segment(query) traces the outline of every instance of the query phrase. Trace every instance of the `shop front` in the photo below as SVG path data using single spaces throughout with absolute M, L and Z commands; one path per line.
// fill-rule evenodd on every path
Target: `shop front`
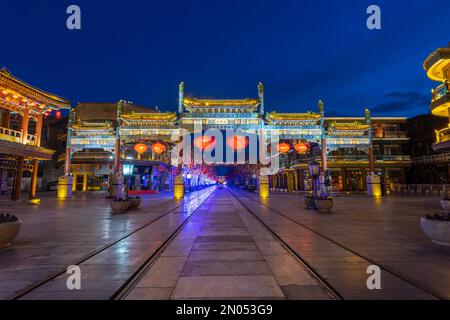
M 126 160 L 123 163 L 122 168 L 124 177 L 124 181 L 128 189 L 130 194 L 150 194 L 165 191 L 170 191 L 172 187 L 172 167 L 164 163 L 152 161 Z

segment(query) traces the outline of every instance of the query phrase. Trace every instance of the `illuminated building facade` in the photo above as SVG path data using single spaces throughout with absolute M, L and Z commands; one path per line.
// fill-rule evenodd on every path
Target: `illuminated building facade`
M 309 188 L 307 166 L 310 161 L 317 160 L 324 171 L 329 170 L 335 191 L 365 191 L 372 180 L 372 176 L 379 177 L 386 186 L 392 183 L 404 183 L 405 173 L 411 162 L 409 156 L 404 155 L 403 150 L 408 141 L 407 135 L 402 127 L 407 118 L 372 118 L 368 109 L 364 117 L 340 118 L 325 118 L 324 104 L 319 102 L 317 112 L 297 113 L 266 113 L 264 103 L 264 85 L 259 83 L 257 98 L 233 99 L 204 99 L 184 96 L 184 82 L 179 85 L 179 102 L 177 112 L 160 112 L 156 109 L 143 108 L 123 101 L 114 104 L 86 103 L 77 105 L 69 119 L 68 139 L 65 168 L 66 176 L 73 175 L 72 191 L 81 191 L 106 189 L 109 184 L 118 188 L 123 181 L 129 189 L 136 192 L 171 190 L 176 182 L 177 167 L 170 155 L 175 145 L 171 138 L 183 128 L 194 134 L 196 123 L 202 123 L 202 129 L 235 130 L 239 129 L 246 134 L 256 134 L 262 130 L 267 141 L 274 135 L 280 138 L 280 171 L 268 178 L 269 188 L 293 191 L 304 191 Z M 203 139 L 200 144 L 207 143 Z
M 409 142 L 408 154 L 410 154 L 412 163 L 407 175 L 406 184 L 447 184 L 450 180 L 450 152 L 434 151 L 433 147 L 436 142 L 435 130 L 445 127 L 448 123 L 448 119 L 441 117 L 437 117 L 429 114 L 412 117 L 407 120 L 407 127 Z
M 432 90 L 432 99 L 430 107 L 432 115 L 449 119 L 449 123 L 448 126 L 440 130 L 436 130 L 436 141 L 433 146 L 433 150 L 438 151 L 446 151 L 450 150 L 450 93 L 449 89 L 450 73 L 450 47 L 446 48 L 440 48 L 430 54 L 430 55 L 425 61 L 423 66 L 429 78 L 434 81 L 441 83 L 439 86 Z
M 147 108 L 123 101 L 115 103 L 79 103 L 69 116 L 68 147 L 64 156 L 66 160 L 65 171 L 72 175 L 72 191 L 94 191 L 107 189 L 113 178 L 114 173 L 122 172 L 126 184 L 134 192 L 152 192 L 170 189 L 173 177 L 169 154 L 166 150 L 170 142 L 170 130 L 175 128 L 176 114 L 162 113 L 155 109 Z M 157 149 L 158 145 L 162 149 Z
M 44 114 L 53 110 L 70 109 L 70 102 L 53 94 L 48 93 L 34 87 L 13 76 L 6 68 L 1 68 L 0 73 L 0 192 L 10 192 L 12 200 L 19 200 L 23 186 L 23 181 L 29 181 L 29 199 L 35 199 L 36 191 L 39 161 L 50 160 L 54 151 L 41 146 L 41 136 Z M 28 176 L 28 180 L 24 180 L 24 176 Z

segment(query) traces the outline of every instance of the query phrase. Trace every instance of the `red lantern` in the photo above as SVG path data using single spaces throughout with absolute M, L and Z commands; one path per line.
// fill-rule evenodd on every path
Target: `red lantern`
M 245 149 L 248 145 L 249 144 L 248 137 L 244 136 L 232 136 L 228 138 L 227 139 L 227 145 L 231 148 L 235 150 L 240 150 Z
M 290 144 L 286 143 L 279 143 L 277 147 L 277 151 L 280 151 L 278 152 L 285 154 L 283 153 L 288 153 L 291 149 L 291 148 Z
M 295 144 L 294 148 L 297 153 L 300 154 L 304 155 L 305 154 L 309 151 L 310 147 L 308 143 L 304 143 L 300 142 L 296 144 Z
M 134 150 L 140 155 L 144 154 L 148 149 L 147 145 L 143 143 L 139 143 L 134 146 Z
M 162 143 L 158 142 L 153 144 L 152 144 L 151 148 L 154 153 L 159 155 L 165 152 L 167 149 L 166 145 Z
M 55 116 L 56 114 L 56 119 L 60 119 L 62 115 L 61 111 L 56 111 Z
M 214 147 L 216 142 L 214 136 L 199 136 L 194 139 L 194 144 L 197 148 L 202 150 L 206 150 L 210 149 Z

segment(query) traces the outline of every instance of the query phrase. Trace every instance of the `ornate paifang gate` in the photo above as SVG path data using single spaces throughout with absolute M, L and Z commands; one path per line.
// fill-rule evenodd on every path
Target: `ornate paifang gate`
M 336 121 L 329 121 L 325 116 L 323 103 L 319 100 L 317 112 L 293 113 L 264 112 L 264 87 L 261 82 L 258 86 L 258 98 L 233 99 L 202 99 L 184 96 L 184 82 L 179 85 L 179 100 L 178 113 L 166 112 L 123 112 L 122 101 L 118 103 L 116 124 L 109 122 L 93 122 L 73 121 L 73 115 L 69 125 L 69 133 L 68 154 L 73 156 L 74 152 L 90 149 L 100 149 L 111 153 L 114 160 L 114 172 L 118 187 L 121 180 L 121 164 L 126 158 L 123 150 L 138 143 L 143 143 L 149 146 L 155 143 L 160 143 L 166 145 L 165 152 L 157 159 L 170 166 L 177 165 L 171 157 L 171 152 L 177 142 L 172 138 L 184 130 L 192 134 L 200 134 L 196 131 L 196 124 L 201 124 L 202 132 L 209 129 L 228 130 L 240 130 L 245 134 L 257 134 L 263 131 L 265 141 L 264 146 L 269 146 L 271 139 L 276 138 L 283 142 L 289 152 L 295 152 L 295 145 L 301 143 L 308 143 L 321 152 L 320 160 L 323 172 L 327 171 L 327 154 L 341 148 L 353 148 L 367 150 L 367 155 L 373 155 L 371 148 L 370 114 L 366 114 L 366 121 L 346 122 L 340 119 Z M 288 175 L 289 185 L 298 184 L 298 177 Z M 70 161 L 66 161 L 66 170 L 70 170 Z M 180 171 L 178 179 L 183 179 Z M 288 169 L 282 166 L 280 170 Z

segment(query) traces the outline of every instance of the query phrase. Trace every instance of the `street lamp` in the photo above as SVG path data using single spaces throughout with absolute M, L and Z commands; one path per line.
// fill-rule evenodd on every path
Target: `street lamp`
M 187 191 L 190 192 L 191 192 L 191 181 L 192 175 L 191 173 L 187 173 L 186 178 Z
M 317 161 L 313 161 L 308 164 L 310 174 L 312 178 L 312 182 L 313 194 L 314 198 L 316 198 L 318 189 L 318 179 L 320 175 L 320 165 Z
M 320 176 L 320 165 L 317 161 L 313 161 L 309 163 L 309 169 L 310 175 L 316 178 Z

